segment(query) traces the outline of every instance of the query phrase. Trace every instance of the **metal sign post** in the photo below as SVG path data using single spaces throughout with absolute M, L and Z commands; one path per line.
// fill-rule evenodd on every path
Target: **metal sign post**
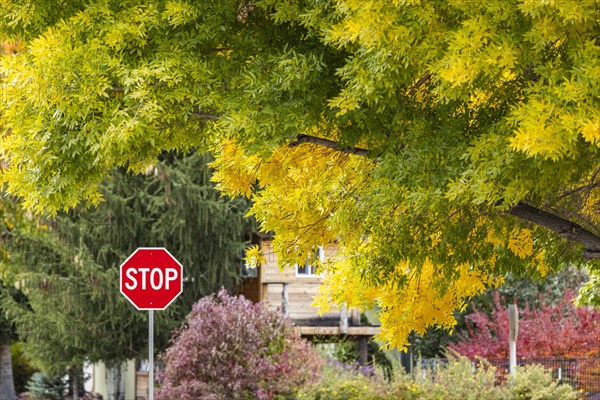
M 149 400 L 154 400 L 154 310 L 164 310 L 181 294 L 183 287 L 183 266 L 164 248 L 141 247 L 134 251 L 120 266 L 120 292 L 139 310 L 148 310 L 149 355 L 148 360 L 148 374 Z
M 153 330 L 154 320 L 154 310 L 149 310 L 149 319 L 148 317 L 149 325 L 149 358 L 148 369 L 149 379 L 148 377 L 149 383 L 149 400 L 154 400 L 154 342 L 153 338 L 154 334 Z

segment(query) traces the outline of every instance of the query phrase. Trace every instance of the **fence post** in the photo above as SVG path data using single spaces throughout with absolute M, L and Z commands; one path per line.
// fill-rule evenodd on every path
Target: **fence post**
M 514 304 L 508 305 L 509 321 L 509 369 L 513 385 L 516 379 L 516 362 L 517 358 L 516 347 L 516 343 L 518 332 L 518 313 L 517 306 Z

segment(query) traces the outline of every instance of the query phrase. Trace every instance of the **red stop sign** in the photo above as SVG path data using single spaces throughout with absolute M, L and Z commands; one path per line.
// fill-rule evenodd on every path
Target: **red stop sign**
M 165 248 L 137 248 L 120 267 L 120 291 L 138 310 L 163 310 L 181 294 L 183 285 L 182 266 Z

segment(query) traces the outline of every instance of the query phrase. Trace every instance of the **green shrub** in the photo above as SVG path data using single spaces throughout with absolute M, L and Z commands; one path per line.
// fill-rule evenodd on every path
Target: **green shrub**
M 418 400 L 453 400 L 457 399 L 468 400 L 504 400 L 508 398 L 505 388 L 496 384 L 496 368 L 484 362 L 476 365 L 465 357 L 450 357 L 447 364 L 440 363 L 433 369 L 419 369 L 413 373 L 413 384 L 418 387 Z
M 565 384 L 559 385 L 552 378 L 550 372 L 540 365 L 529 365 L 522 367 L 517 367 L 516 374 L 517 378 L 512 391 L 512 398 L 520 400 L 573 400 L 577 399 L 577 392 L 570 386 Z M 507 385 L 511 385 L 508 381 Z
M 401 373 L 395 373 L 392 378 L 387 387 L 385 400 L 417 400 L 422 399 L 423 391 L 424 390 L 422 386 L 415 382 L 414 376 L 406 374 L 403 370 Z
M 350 368 L 346 368 L 339 364 L 335 363 L 329 363 L 323 368 L 321 379 L 316 383 L 305 388 L 297 394 L 297 399 L 308 400 L 386 400 L 385 395 L 386 387 L 383 379 L 379 375 L 370 376 L 366 376 L 356 369 Z
M 372 376 L 367 376 L 352 368 L 344 368 L 337 365 L 329 365 L 325 368 L 320 381 L 297 394 L 297 399 L 307 400 L 468 400 L 577 400 L 577 392 L 568 385 L 559 385 L 553 381 L 551 373 L 538 364 L 517 368 L 517 380 L 513 386 L 510 379 L 501 379 L 495 368 L 483 360 L 476 364 L 467 358 L 459 356 L 451 356 L 448 363 L 440 363 L 434 368 L 419 368 L 409 374 L 397 371 L 390 382 L 386 382 L 380 373 L 376 373 Z

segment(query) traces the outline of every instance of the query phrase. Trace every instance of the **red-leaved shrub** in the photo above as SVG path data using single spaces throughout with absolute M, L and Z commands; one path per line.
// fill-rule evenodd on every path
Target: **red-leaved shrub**
M 574 293 L 566 293 L 563 300 L 557 304 L 547 304 L 542 299 L 539 310 L 527 308 L 520 310 L 519 327 L 517 341 L 517 353 L 520 358 L 551 357 L 583 357 L 598 354 L 600 350 L 600 311 L 583 307 L 576 307 L 570 299 L 574 297 Z M 468 335 L 461 336 L 459 342 L 448 346 L 460 354 L 472 358 L 476 356 L 488 359 L 508 359 L 509 327 L 507 307 L 497 293 L 495 299 L 495 306 L 491 314 L 491 318 L 485 313 L 477 310 L 473 313 L 467 316 Z
M 246 399 L 271 400 L 275 395 L 290 393 L 305 384 L 316 380 L 322 365 L 322 360 L 309 343 L 299 337 L 290 322 L 279 315 L 242 297 L 233 297 L 222 291 L 215 295 L 205 297 L 197 302 L 188 316 L 187 326 L 175 333 L 172 343 L 163 357 L 166 367 L 160 378 L 161 388 L 157 390 L 157 400 L 201 400 Z

